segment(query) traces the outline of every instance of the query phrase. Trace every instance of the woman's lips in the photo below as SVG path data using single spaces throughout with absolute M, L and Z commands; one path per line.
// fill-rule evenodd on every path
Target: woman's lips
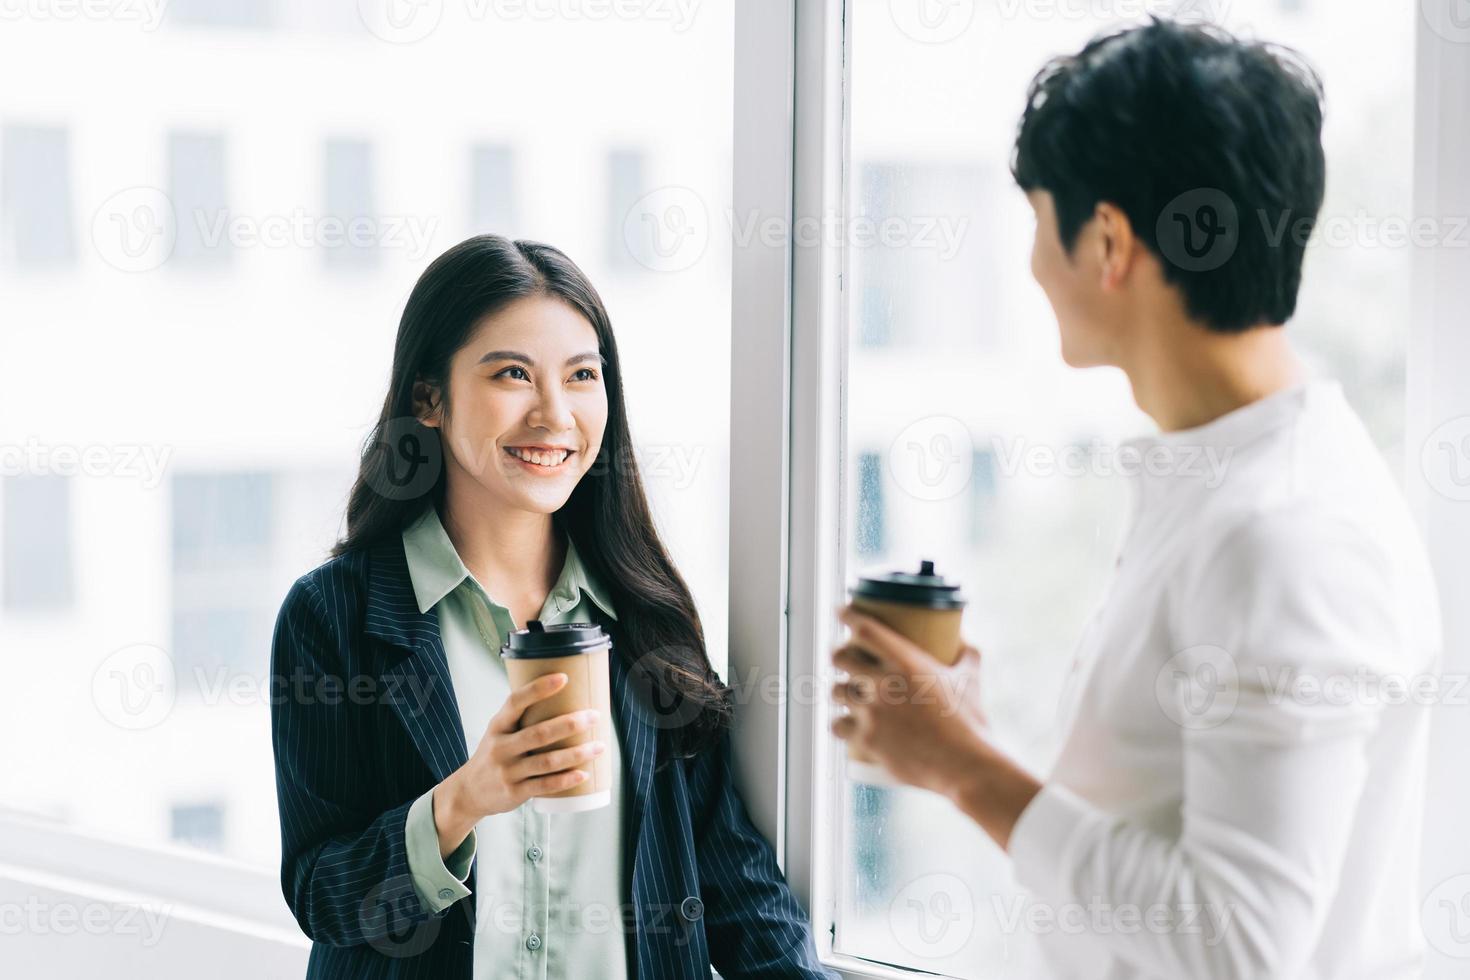
M 539 475 L 553 475 L 565 471 L 576 452 L 571 450 L 560 450 L 565 453 L 560 462 L 553 464 L 535 462 L 516 453 L 519 452 L 526 456 L 539 455 L 544 459 L 552 456 L 551 451 L 538 451 L 521 447 L 505 447 L 505 453 L 511 459 L 523 470 Z

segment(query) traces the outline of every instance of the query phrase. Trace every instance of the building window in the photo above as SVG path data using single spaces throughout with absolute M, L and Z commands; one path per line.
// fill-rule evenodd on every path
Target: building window
M 223 851 L 224 839 L 224 805 L 217 803 L 173 805 L 170 809 L 170 838 L 176 842 L 217 853 Z
M 989 447 L 976 446 L 973 451 L 970 486 L 971 508 L 971 544 L 976 545 L 986 544 L 993 537 L 998 519 L 998 489 L 996 452 Z
M 374 199 L 374 158 L 372 145 L 368 141 L 349 139 L 329 139 L 325 145 L 324 160 L 325 216 L 341 223 L 341 239 L 325 248 L 325 261 L 328 268 L 348 270 L 376 269 L 379 259 L 375 231 L 377 223 Z
M 265 28 L 271 25 L 271 0 L 167 0 L 167 15 L 171 23 L 182 25 L 233 28 Z
M 174 593 L 171 648 L 181 691 L 219 690 L 237 674 L 264 675 L 277 597 L 268 590 L 273 576 L 276 479 L 273 474 L 257 472 L 182 474 L 173 480 L 172 507 L 172 560 Z
M 69 606 L 74 600 L 74 577 L 72 559 L 71 485 L 68 477 L 52 475 L 27 475 L 7 477 L 3 485 L 3 585 L 3 605 L 6 610 L 19 612 L 57 610 Z
M 882 457 L 877 453 L 863 452 L 858 459 L 857 488 L 857 509 L 855 525 L 855 549 L 860 556 L 874 556 L 882 553 L 885 545 L 885 514 L 882 473 Z
M 173 132 L 168 135 L 167 148 L 169 167 L 169 195 L 175 211 L 177 235 L 171 261 L 180 266 L 197 268 L 220 267 L 228 264 L 232 254 L 228 232 L 229 219 L 225 164 L 226 146 L 223 134 L 202 132 Z
M 7 263 L 25 267 L 68 266 L 76 261 L 76 247 L 73 231 L 74 220 L 71 196 L 69 138 L 67 131 L 58 127 L 7 125 L 0 132 L 0 216 L 0 247 Z
M 651 245 L 644 234 L 628 235 L 625 225 L 630 213 L 644 192 L 645 155 L 637 150 L 618 150 L 610 153 L 607 160 L 608 188 L 607 206 L 608 262 L 614 269 L 627 269 L 638 265 L 651 266 L 654 261 Z
M 510 146 L 495 144 L 484 144 L 471 147 L 471 230 L 472 234 L 495 233 L 513 237 L 513 229 L 516 217 L 514 203 L 514 155 Z

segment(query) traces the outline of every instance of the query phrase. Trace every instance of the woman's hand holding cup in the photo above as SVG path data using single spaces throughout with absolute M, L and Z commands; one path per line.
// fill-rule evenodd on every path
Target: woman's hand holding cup
M 556 694 L 569 682 L 566 673 L 548 674 L 516 689 L 488 724 L 486 732 L 470 759 L 434 790 L 434 814 L 443 856 L 453 852 L 481 818 L 515 809 L 530 798 L 557 793 L 575 787 L 588 777 L 581 768 L 606 750 L 603 741 L 591 740 L 565 748 L 542 751 L 549 745 L 593 731 L 599 718 L 597 710 L 583 710 L 560 715 L 517 730 L 526 709 Z

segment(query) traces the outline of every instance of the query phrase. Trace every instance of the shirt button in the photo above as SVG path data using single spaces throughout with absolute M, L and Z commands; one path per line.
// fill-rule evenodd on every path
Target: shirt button
M 698 920 L 703 915 L 703 906 L 702 902 L 699 898 L 691 896 L 686 898 L 681 904 L 680 909 L 681 915 L 688 921 L 693 922 Z
M 543 856 L 543 851 L 538 845 L 533 845 L 525 851 L 527 859 L 533 864 L 538 863 Z
M 452 899 L 454 894 L 452 890 L 447 888 L 439 890 L 438 897 L 442 900 L 448 900 Z
M 537 935 L 533 933 L 525 940 L 525 945 L 528 950 L 534 951 L 539 950 L 542 944 L 541 938 Z

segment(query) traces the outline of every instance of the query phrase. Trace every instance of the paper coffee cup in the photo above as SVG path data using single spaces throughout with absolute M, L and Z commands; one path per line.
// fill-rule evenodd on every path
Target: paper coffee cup
M 609 674 L 611 640 L 599 625 L 582 623 L 546 626 L 538 620 L 531 620 L 525 629 L 510 633 L 500 651 L 512 688 L 518 688 L 546 674 L 563 673 L 569 678 L 565 686 L 552 696 L 530 706 L 521 719 L 520 729 L 561 715 L 593 708 L 598 711 L 598 720 L 590 731 L 552 743 L 537 752 L 552 751 L 599 739 L 611 749 L 615 735 L 612 719 Z M 612 783 L 611 751 L 606 751 L 580 767 L 589 777 L 571 789 L 530 800 L 535 811 L 547 813 L 581 812 L 610 804 Z
M 962 650 L 961 619 L 967 600 L 959 594 L 959 584 L 949 582 L 935 572 L 933 561 L 924 560 L 917 573 L 899 572 L 861 578 L 851 590 L 852 606 L 903 635 L 944 665 L 953 665 Z M 848 775 L 859 782 L 890 786 L 898 784 L 876 761 L 848 743 Z

